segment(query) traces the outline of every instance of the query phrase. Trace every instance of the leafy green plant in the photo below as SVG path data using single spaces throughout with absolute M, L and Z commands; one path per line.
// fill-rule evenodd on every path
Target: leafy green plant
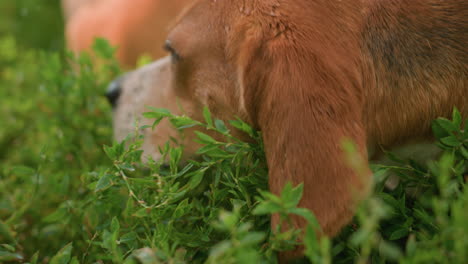
M 85 178 L 87 173 L 100 166 L 110 164 L 104 156 L 100 145 L 108 143 L 111 135 L 110 109 L 102 95 L 111 75 L 118 73 L 109 71 L 117 67 L 103 68 L 96 72 L 87 55 L 76 59 L 68 55 L 18 49 L 14 37 L 4 37 L 0 42 L 1 61 L 2 68 L 0 82 L 0 118 L 1 122 L 0 133 L 0 217 L 4 228 L 14 238 L 14 252 L 22 256 L 31 256 L 37 251 L 46 252 L 45 259 L 69 242 L 76 239 L 82 234 L 83 216 L 79 214 L 86 203 Z M 75 248 L 88 245 L 84 241 L 74 243 Z M 10 238 L 7 242 L 0 235 L 0 243 L 12 242 Z M 75 61 L 72 65 L 67 62 L 71 59 Z M 79 74 L 75 67 L 80 68 Z M 72 226 L 76 228 L 66 228 Z
M 397 164 L 392 166 L 374 165 L 374 193 L 361 205 L 354 222 L 333 240 L 315 236 L 318 226 L 312 212 L 297 206 L 303 191 L 303 186 L 286 185 L 279 195 L 267 192 L 268 173 L 260 134 L 241 120 L 225 121 L 214 119 L 208 110 L 204 110 L 204 121 L 193 120 L 186 116 L 175 116 L 163 109 L 149 108 L 144 117 L 154 120 L 154 127 L 164 118 L 182 132 L 187 128 L 198 128 L 197 141 L 203 146 L 198 150 L 199 158 L 182 163 L 183 148 L 172 142 L 161 148 L 162 160 L 143 159 L 140 148 L 143 138 L 138 127 L 124 142 L 112 142 L 110 108 L 102 95 L 108 82 L 120 72 L 112 55 L 114 50 L 100 40 L 95 45 L 96 53 L 109 64 L 92 65 L 90 57 L 19 49 L 14 36 L 0 39 L 0 101 L 0 262 L 67 263 L 276 263 L 276 253 L 303 244 L 307 260 L 313 263 L 467 263 L 468 229 L 465 222 L 468 217 L 468 193 L 466 189 L 467 161 L 467 123 L 455 109 L 451 119 L 435 119 L 433 127 L 439 148 L 445 153 L 437 160 L 424 164 L 390 155 Z M 305 218 L 309 224 L 305 231 L 271 229 L 269 220 L 272 213 L 279 214 L 282 222 L 288 223 L 290 214 Z M 384 188 L 389 173 L 400 176 L 399 184 L 393 189 Z M 242 131 L 252 139 L 246 143 L 231 134 L 234 128 Z

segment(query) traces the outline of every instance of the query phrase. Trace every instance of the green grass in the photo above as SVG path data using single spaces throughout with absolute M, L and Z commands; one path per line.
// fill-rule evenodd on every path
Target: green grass
M 240 120 L 231 121 L 231 125 L 248 133 L 256 143 L 243 142 L 233 137 L 222 121 L 213 119 L 208 111 L 204 112 L 205 122 L 198 122 L 186 117 L 178 117 L 160 109 L 149 109 L 145 117 L 157 120 L 168 118 L 177 128 L 196 126 L 215 131 L 225 140 L 218 141 L 202 133 L 198 133 L 198 140 L 205 145 L 199 152 L 200 160 L 180 163 L 182 148 L 166 146 L 161 150 L 170 162 L 168 167 L 156 161 L 142 162 L 139 147 L 142 139 L 137 132 L 124 142 L 112 142 L 111 110 L 102 95 L 108 82 L 120 72 L 112 56 L 113 50 L 100 41 L 95 47 L 108 64 L 96 69 L 85 55 L 77 59 L 62 53 L 39 51 L 18 46 L 14 37 L 3 37 L 0 43 L 0 263 L 65 263 L 275 263 L 275 253 L 295 246 L 298 230 L 281 231 L 269 229 L 269 214 L 280 213 L 286 222 L 289 213 L 305 217 L 310 222 L 305 239 L 306 257 L 314 263 L 468 263 L 468 194 L 465 177 L 468 166 L 468 129 L 455 109 L 452 120 L 440 119 L 434 122 L 434 132 L 445 155 L 427 165 L 393 157 L 398 165 L 390 167 L 374 165 L 375 183 L 373 195 L 361 205 L 356 218 L 337 238 L 317 240 L 314 234 L 314 217 L 308 210 L 296 208 L 303 191 L 303 186 L 286 186 L 279 198 L 267 192 L 267 168 L 259 133 Z M 392 191 L 384 190 L 384 183 L 389 171 L 400 176 L 400 184 Z M 407 195 L 408 187 L 419 188 L 416 196 Z M 355 155 L 351 144 L 348 148 L 349 155 Z

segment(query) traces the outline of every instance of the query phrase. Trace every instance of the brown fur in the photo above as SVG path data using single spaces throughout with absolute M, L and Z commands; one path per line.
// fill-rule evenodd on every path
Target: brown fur
M 117 54 L 117 58 L 124 66 L 131 67 L 135 65 L 140 56 L 144 55 L 148 55 L 155 59 L 163 56 L 167 54 L 162 48 L 167 34 L 167 29 L 169 24 L 174 18 L 191 0 L 96 0 L 92 1 L 88 0 L 63 0 L 62 4 L 64 8 L 64 12 L 67 19 L 66 30 L 67 47 L 71 50 L 75 52 L 89 51 L 95 38 L 99 37 L 107 39 L 111 44 L 118 47 Z
M 164 100 L 165 105 L 181 97 L 195 118 L 200 117 L 201 107 L 206 104 L 217 117 L 230 120 L 236 114 L 262 131 L 269 169 L 270 190 L 278 194 L 286 182 L 304 183 L 305 189 L 300 206 L 312 209 L 319 221 L 325 234 L 333 236 L 352 218 L 356 203 L 365 196 L 371 183 L 371 171 L 366 167 L 358 172 L 346 160 L 342 145 L 343 139 L 350 139 L 357 144 L 360 156 L 366 161 L 379 153 L 368 154 L 366 150 L 397 146 L 409 142 L 429 139 L 430 122 L 438 116 L 449 116 L 454 106 L 460 110 L 464 118 L 468 118 L 468 50 L 468 3 L 464 0 L 372 0 L 350 1 L 328 0 L 198 0 L 179 20 L 167 37 L 179 58 L 160 66 L 170 73 L 154 70 L 153 81 L 144 85 L 153 88 L 147 92 L 145 104 L 159 106 L 161 92 L 170 90 L 171 95 Z M 139 85 L 123 80 L 122 103 L 133 95 L 124 91 Z M 167 140 L 166 135 L 156 134 L 151 137 L 151 144 L 161 144 Z M 157 86 L 160 78 L 170 78 L 169 87 Z M 302 227 L 304 223 L 299 219 L 295 219 L 296 226 Z M 129 74 L 138 80 L 139 72 Z M 130 113 L 117 110 L 117 116 Z M 115 130 L 120 130 L 118 117 Z M 279 221 L 274 216 L 273 225 Z

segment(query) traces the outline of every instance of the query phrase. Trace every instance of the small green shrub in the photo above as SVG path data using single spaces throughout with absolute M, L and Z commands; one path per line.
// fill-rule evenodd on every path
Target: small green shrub
M 94 48 L 110 63 L 96 69 L 86 55 L 79 57 L 42 52 L 18 50 L 12 37 L 0 39 L 0 123 L 0 262 L 65 263 L 276 263 L 276 252 L 294 247 L 300 234 L 298 230 L 270 230 L 269 215 L 278 212 L 286 222 L 288 214 L 297 214 L 309 221 L 304 240 L 306 258 L 315 263 L 468 263 L 468 192 L 465 187 L 468 168 L 468 125 L 455 109 L 452 120 L 440 119 L 434 121 L 433 129 L 439 146 L 446 154 L 427 165 L 411 160 L 401 160 L 391 155 L 398 165 L 392 166 L 374 165 L 375 179 L 374 193 L 361 205 L 354 222 L 344 229 L 340 236 L 332 240 L 325 238 L 318 240 L 315 235 L 316 221 L 310 211 L 296 207 L 304 187 L 287 185 L 279 197 L 267 192 L 267 170 L 260 134 L 240 120 L 230 121 L 230 126 L 244 131 L 255 143 L 244 142 L 232 136 L 225 123 L 212 117 L 208 110 L 204 111 L 205 122 L 194 121 L 185 116 L 175 116 L 162 109 L 149 108 L 144 117 L 155 120 L 155 125 L 165 117 L 180 130 L 195 126 L 217 132 L 223 140 L 218 140 L 198 131 L 198 141 L 205 146 L 198 150 L 200 158 L 185 163 L 181 162 L 183 148 L 166 146 L 160 149 L 167 164 L 160 161 L 142 161 L 140 147 L 142 139 L 138 129 L 123 142 L 112 142 L 110 109 L 102 95 L 108 82 L 120 72 L 112 56 L 113 50 L 99 40 Z M 399 175 L 400 182 L 394 190 L 385 190 L 384 183 L 389 172 Z M 417 195 L 408 195 L 408 188 L 419 190 Z M 350 146 L 348 155 L 356 155 Z

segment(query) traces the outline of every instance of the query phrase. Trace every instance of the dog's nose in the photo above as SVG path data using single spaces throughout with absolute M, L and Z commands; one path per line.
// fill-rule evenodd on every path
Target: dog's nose
M 112 106 L 114 108 L 117 104 L 119 98 L 121 94 L 121 86 L 122 78 L 118 78 L 110 83 L 107 89 L 106 96 L 109 102 Z

